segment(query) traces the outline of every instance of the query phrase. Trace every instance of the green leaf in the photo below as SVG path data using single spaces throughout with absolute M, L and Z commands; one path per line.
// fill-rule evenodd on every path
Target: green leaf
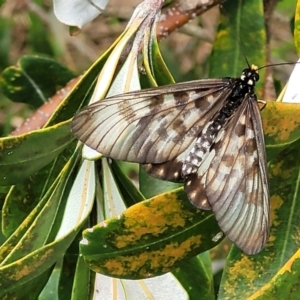
M 247 68 L 246 57 L 250 64 L 254 63 L 259 66 L 264 66 L 266 63 L 266 51 L 265 47 L 266 43 L 266 39 L 265 24 L 263 12 L 263 4 L 261 1 L 251 0 L 234 0 L 224 2 L 224 15 L 221 20 L 216 39 L 213 46 L 213 50 L 210 59 L 210 77 L 235 77 L 240 76 L 242 70 Z M 264 70 L 260 70 L 260 77 L 264 78 Z M 257 90 L 259 91 L 261 86 L 262 81 L 257 84 Z
M 21 284 L 15 283 L 14 287 L 11 287 L 7 288 L 7 286 L 6 286 L 0 290 L 0 297 L 3 299 L 24 299 L 24 295 L 30 295 L 31 299 L 39 299 L 39 296 L 44 286 L 47 282 L 52 270 L 52 266 L 51 266 L 39 275 L 38 273 L 36 277 L 32 276 L 28 281 L 23 284 Z M 3 282 L 2 277 L 3 279 L 3 274 L 0 268 L 0 282 Z M 15 265 L 13 270 L 17 272 L 21 270 L 20 268 L 16 268 L 16 266 Z M 8 269 L 7 270 L 8 272 L 7 277 L 11 276 L 10 271 L 12 270 Z M 53 299 L 55 298 L 50 298 Z
M 80 250 L 89 266 L 96 272 L 115 277 L 133 279 L 146 278 L 159 275 L 168 272 L 179 265 L 183 261 L 191 258 L 197 254 L 213 247 L 216 243 L 213 238 L 220 232 L 212 213 L 198 210 L 189 203 L 183 190 L 179 188 L 175 191 L 160 195 L 132 206 L 118 217 L 102 222 L 91 229 L 85 230 L 83 234 L 84 239 L 80 246 Z
M 132 182 L 121 169 L 120 166 L 120 162 L 112 161 L 111 166 L 113 171 L 114 177 L 121 193 L 126 203 L 127 207 L 128 207 L 143 200 L 145 200 L 145 198 L 141 192 L 136 188 Z
M 25 56 L 18 60 L 18 65 L 9 67 L 3 71 L 0 83 L 2 90 L 7 97 L 13 101 L 18 102 L 23 102 L 31 105 L 35 107 L 39 107 L 46 102 L 48 98 L 54 95 L 57 89 L 57 86 L 65 86 L 67 82 L 74 78 L 74 74 L 70 70 L 63 66 L 53 59 L 45 57 L 33 56 Z
M 295 13 L 295 18 L 294 35 L 294 39 L 296 50 L 299 57 L 300 55 L 300 1 L 298 0 L 297 3 Z
M 55 219 L 58 215 L 58 209 L 61 204 L 61 200 L 65 202 L 67 198 L 63 196 L 66 188 L 71 172 L 74 167 L 74 163 L 76 160 L 77 153 L 66 163 L 64 170 L 63 168 L 59 175 L 40 201 L 23 222 L 5 242 L 0 249 L 1 265 L 2 266 L 16 260 L 32 251 L 37 249 L 46 243 L 49 238 L 51 231 L 54 230 L 56 235 L 59 227 L 55 227 Z M 19 243 L 21 239 L 23 243 Z M 43 232 L 43 234 L 39 233 Z
M 267 156 L 268 162 L 274 158 L 283 150 L 294 142 L 300 139 L 300 104 L 281 103 L 281 102 L 268 101 L 265 108 L 262 111 L 262 117 L 265 140 L 267 152 Z
M 28 16 L 29 22 L 30 22 L 28 30 L 29 37 L 29 41 L 30 45 L 33 49 L 32 49 L 34 53 L 38 53 L 53 56 L 54 52 L 51 46 L 51 40 L 57 42 L 53 36 L 51 31 L 47 31 L 47 25 L 44 20 L 41 19 L 40 16 L 35 13 L 29 11 Z M 40 2 L 39 5 L 42 5 L 42 1 L 35 1 L 37 2 L 35 3 Z
M 203 262 L 201 258 L 204 255 L 209 256 L 209 253 L 204 253 L 187 261 L 181 263 L 179 268 L 178 268 L 172 272 L 186 290 L 189 296 L 189 300 L 195 300 L 199 299 L 200 294 L 201 295 L 201 299 L 206 300 L 211 300 L 215 299 L 214 295 L 212 278 L 209 273 L 207 267 Z
M 44 197 L 47 192 L 51 187 L 59 175 L 63 167 L 71 157 L 73 155 L 77 142 L 73 141 L 52 163 L 43 168 L 38 172 L 31 176 L 21 183 L 13 186 L 7 196 L 4 203 L 2 212 L 3 216 L 2 225 L 2 229 L 6 236 L 8 236 L 14 232 L 28 215 Z
M 76 228 L 70 229 L 69 234 L 51 244 L 47 244 L 50 235 L 54 236 L 53 231 L 57 232 L 58 228 L 55 223 L 55 219 L 59 217 L 58 211 L 64 210 L 66 198 L 65 193 L 71 172 L 74 168 L 77 157 L 77 153 L 75 153 L 62 170 L 55 182 L 28 217 L 0 248 L 1 263 L 0 268 L 0 287 L 1 285 L 0 297 L 19 293 L 31 285 L 33 279 L 46 271 L 58 260 L 60 260 L 62 255 L 69 246 L 80 228 L 80 223 Z M 20 274 L 16 278 L 15 274 Z
M 33 174 L 52 161 L 57 157 L 72 140 L 73 136 L 69 127 L 69 121 L 44 129 L 19 136 L 9 137 L 0 139 L 0 146 L 1 150 L 0 159 L 0 185 L 4 185 L 4 186 L 16 184 L 24 180 L 29 176 Z
M 161 180 L 151 176 L 145 171 L 144 171 L 142 167 L 140 167 L 139 177 L 140 185 L 140 189 L 142 193 L 145 197 L 149 198 L 167 191 L 173 190 L 178 188 L 182 186 L 182 183 L 177 183 Z
M 94 294 L 93 287 L 94 282 L 96 274 L 89 269 L 84 260 L 82 256 L 77 256 L 77 262 L 74 279 L 71 298 L 70 299 L 75 300 L 90 299 L 92 294 Z M 60 298 L 63 299 L 68 299 L 64 296 Z
M 42 274 L 55 264 L 57 260 L 59 260 L 69 246 L 77 232 L 75 231 L 62 240 L 49 244 L 22 258 L 10 264 L 4 266 L 0 268 L 0 285 L 1 283 L 0 296 L 3 299 L 10 299 L 17 298 L 22 299 L 24 296 L 24 291 L 26 291 L 28 285 L 28 293 L 34 287 L 31 280 Z M 39 288 L 43 287 L 45 283 L 45 280 L 38 283 L 34 281 L 34 285 L 39 284 Z M 48 273 L 47 277 L 49 277 Z
M 270 281 L 265 285 L 259 289 L 253 294 L 253 298 L 258 299 L 272 299 L 276 293 L 276 298 L 284 299 L 288 296 L 289 299 L 293 299 L 297 300 L 299 297 L 299 290 L 298 285 L 300 278 L 300 250 L 298 250 L 286 263 L 283 267 L 279 269 Z
M 151 46 L 149 47 L 151 51 L 151 54 L 146 51 L 143 52 L 144 56 L 144 65 L 147 72 L 147 75 L 152 86 L 156 86 L 156 84 L 160 85 L 164 85 L 173 83 L 175 82 L 173 77 L 167 67 L 164 61 L 160 51 L 156 37 L 157 36 L 153 36 L 151 40 Z
M 88 295 L 89 295 L 90 284 L 89 280 L 92 280 L 95 276 L 91 274 L 92 270 L 88 269 L 86 264 L 84 264 L 83 258 L 79 254 L 79 243 L 82 237 L 81 231 L 76 237 L 64 255 L 63 262 L 60 269 L 60 276 L 57 289 L 58 293 L 58 299 L 89 299 Z M 74 290 L 73 295 L 72 294 L 72 289 Z M 78 298 L 79 295 L 82 298 Z
M 62 262 L 58 261 L 52 270 L 51 274 L 48 274 L 48 280 L 46 284 L 42 286 L 44 287 L 40 294 L 39 295 L 38 299 L 41 300 L 46 300 L 50 299 L 54 300 L 58 300 L 57 289 L 58 291 L 58 284 L 61 273 L 61 263 Z

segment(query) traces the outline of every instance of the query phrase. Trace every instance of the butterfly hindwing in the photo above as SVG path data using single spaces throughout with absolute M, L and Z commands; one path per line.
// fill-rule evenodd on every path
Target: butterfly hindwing
M 206 201 L 210 204 L 220 227 L 225 234 L 239 247 L 245 252 L 249 254 L 254 254 L 259 252 L 264 246 L 267 240 L 269 227 L 269 203 L 268 184 L 266 178 L 266 162 L 263 136 L 260 115 L 255 96 L 245 96 L 244 102 L 231 120 L 224 131 L 220 133 L 220 140 L 218 140 L 212 149 L 211 154 L 203 163 L 196 174 L 191 175 L 186 181 L 185 185 L 185 189 L 192 203 L 196 206 L 202 208 Z M 205 167 L 203 172 L 203 165 L 207 164 L 207 160 L 209 165 Z

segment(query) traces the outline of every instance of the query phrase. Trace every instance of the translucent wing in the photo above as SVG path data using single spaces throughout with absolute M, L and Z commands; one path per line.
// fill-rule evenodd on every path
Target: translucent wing
M 230 93 L 233 79 L 225 78 L 224 79 L 202 80 L 194 81 L 151 89 L 127 93 L 108 98 L 88 106 L 75 116 L 72 123 L 72 131 L 79 140 L 106 156 L 115 159 L 143 163 L 159 163 L 172 160 L 189 147 L 208 120 L 219 110 Z
M 263 248 L 267 240 L 269 232 L 269 198 L 264 140 L 260 114 L 255 96 L 245 96 L 247 97 L 228 125 L 226 130 L 222 131 L 221 135 L 212 150 L 209 157 L 203 163 L 200 167 L 197 173 L 190 176 L 185 183 L 185 189 L 192 203 L 196 206 L 201 208 L 206 207 L 207 201 L 212 209 L 220 227 L 225 234 L 240 248 L 247 254 L 256 254 Z

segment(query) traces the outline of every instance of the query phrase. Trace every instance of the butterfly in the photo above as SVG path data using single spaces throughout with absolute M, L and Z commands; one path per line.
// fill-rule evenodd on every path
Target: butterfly
M 258 68 L 253 65 L 245 69 L 239 78 L 226 78 L 197 80 L 126 93 L 110 97 L 86 107 L 75 116 L 71 125 L 72 132 L 82 142 L 107 157 L 118 160 L 140 163 L 150 175 L 165 180 L 184 183 L 184 189 L 191 203 L 199 209 L 212 210 L 220 228 L 244 253 L 252 255 L 262 251 L 268 239 L 270 223 L 269 195 L 264 138 L 259 106 L 254 87 L 259 78 Z

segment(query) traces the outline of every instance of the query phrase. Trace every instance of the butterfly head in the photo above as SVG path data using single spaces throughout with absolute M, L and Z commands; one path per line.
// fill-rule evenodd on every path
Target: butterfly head
M 258 67 L 254 65 L 252 65 L 248 68 L 243 70 L 242 74 L 240 78 L 243 82 L 244 82 L 249 86 L 254 87 L 256 82 L 259 80 Z

